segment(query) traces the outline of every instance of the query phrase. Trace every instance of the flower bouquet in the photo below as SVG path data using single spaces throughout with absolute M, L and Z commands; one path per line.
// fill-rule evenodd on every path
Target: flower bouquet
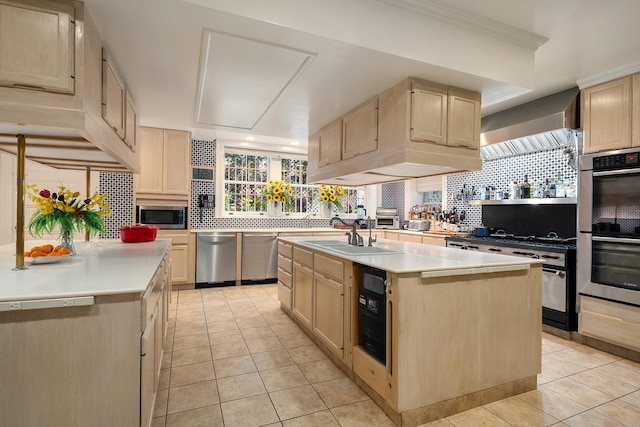
M 321 185 L 318 194 L 318 198 L 320 209 L 320 214 L 325 217 L 330 216 L 332 207 L 335 206 L 338 210 L 342 210 L 342 206 L 341 201 L 344 195 L 344 190 L 342 186 Z
M 269 213 L 270 206 L 275 207 L 276 211 L 283 208 L 288 211 L 292 210 L 293 202 L 292 204 L 293 192 L 290 182 L 289 184 L 281 180 L 269 180 L 263 187 L 259 195 L 258 200 L 260 206 L 266 205 Z
M 104 221 L 103 217 L 111 214 L 111 210 L 105 201 L 107 194 L 100 194 L 97 190 L 90 198 L 80 199 L 80 192 L 73 192 L 62 185 L 58 186 L 58 193 L 53 193 L 46 189 L 39 190 L 35 184 L 26 185 L 27 194 L 30 200 L 35 203 L 36 209 L 28 225 L 28 231 L 34 237 L 42 237 L 43 233 L 51 234 L 55 227 L 59 227 L 60 233 L 59 245 L 67 248 L 71 253 L 75 253 L 72 237 L 74 231 L 87 230 L 91 236 L 104 232 Z

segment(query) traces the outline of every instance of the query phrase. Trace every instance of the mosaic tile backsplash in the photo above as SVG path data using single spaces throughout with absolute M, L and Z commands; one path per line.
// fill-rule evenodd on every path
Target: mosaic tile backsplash
M 404 180 L 399 182 L 396 182 L 381 184 L 381 200 L 379 206 L 387 208 L 397 208 L 399 217 L 401 221 L 406 217 L 404 209 L 405 193 L 405 184 Z
M 519 183 L 524 180 L 524 175 L 528 174 L 529 180 L 543 180 L 548 177 L 555 177 L 560 172 L 565 182 L 576 180 L 577 172 L 568 165 L 563 149 L 552 150 L 493 160 L 483 161 L 483 169 L 479 171 L 447 175 L 446 180 L 447 209 L 454 207 L 459 211 L 466 210 L 466 218 L 465 223 L 473 227 L 480 225 L 482 221 L 482 205 L 470 205 L 462 200 L 456 200 L 455 196 L 466 183 L 467 188 L 473 185 L 476 189 L 480 186 L 493 186 L 497 189 L 502 190 L 506 189 L 509 183 L 516 179 Z
M 129 173 L 108 173 L 104 172 L 100 174 L 99 180 L 100 192 L 108 194 L 107 202 L 112 210 L 112 215 L 104 217 L 106 233 L 100 236 L 101 238 L 112 239 L 119 239 L 119 230 L 121 226 L 132 224 L 133 204 L 133 175 Z

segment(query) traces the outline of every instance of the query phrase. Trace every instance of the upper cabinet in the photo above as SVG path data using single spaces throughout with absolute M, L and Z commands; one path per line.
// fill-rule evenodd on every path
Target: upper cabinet
M 346 185 L 361 185 L 465 171 L 478 170 L 482 167 L 479 150 L 480 134 L 480 98 L 479 94 L 411 78 L 407 78 L 323 128 L 309 137 L 309 182 L 317 182 Z M 335 132 L 338 121 L 342 121 L 342 141 Z M 335 150 L 341 143 L 341 151 Z
M 342 145 L 342 160 L 348 159 L 359 155 L 377 150 L 378 136 L 378 100 L 377 96 L 344 116 L 342 120 L 343 124 Z
M 29 1 L 13 2 L 2 0 L 0 4 L 0 62 L 0 85 L 18 87 L 46 91 L 73 94 L 75 87 L 74 47 L 75 41 L 75 12 L 73 4 L 64 2 L 50 1 Z
M 161 199 L 166 198 L 184 200 L 188 199 L 190 192 L 191 137 L 190 132 L 155 128 L 141 127 L 140 132 L 139 150 L 141 158 L 141 173 L 134 176 L 134 190 L 138 199 L 147 198 Z
M 117 72 L 112 60 L 103 48 L 103 68 L 102 91 L 102 115 L 104 119 L 111 127 L 120 138 L 124 139 L 125 135 L 125 88 Z
M 633 104 L 640 103 L 640 87 L 633 87 L 638 86 L 636 76 L 625 77 L 584 89 L 581 96 L 584 137 L 584 153 L 590 153 L 617 149 L 628 148 L 634 145 L 632 141 L 632 124 Z M 635 115 L 640 115 L 640 111 L 635 111 Z M 636 138 L 635 145 L 640 143 Z
M 127 90 L 125 98 L 125 107 L 124 122 L 125 126 L 124 133 L 124 141 L 127 146 L 135 153 L 137 147 L 138 131 L 138 117 L 135 111 L 132 100 L 128 91 Z

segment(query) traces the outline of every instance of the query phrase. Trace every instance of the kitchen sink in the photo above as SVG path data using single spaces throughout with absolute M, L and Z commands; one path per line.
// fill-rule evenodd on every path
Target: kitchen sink
M 307 244 L 314 246 L 316 246 L 339 253 L 353 255 L 367 255 L 390 254 L 398 253 L 400 252 L 390 249 L 373 246 L 357 246 L 349 245 L 347 242 L 335 240 L 311 240 L 301 242 Z
M 303 243 L 316 246 L 335 246 L 348 245 L 348 243 L 345 237 L 345 240 L 313 240 L 305 241 L 301 242 Z

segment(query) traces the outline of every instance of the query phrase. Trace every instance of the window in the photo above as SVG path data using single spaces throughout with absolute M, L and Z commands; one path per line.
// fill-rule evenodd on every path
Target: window
M 293 192 L 293 207 L 290 214 L 300 214 L 317 213 L 319 209 L 317 196 L 320 186 L 307 184 L 307 160 L 300 156 L 270 153 L 244 152 L 230 148 L 225 151 L 224 163 L 225 212 L 230 214 L 239 213 L 261 213 L 267 210 L 256 203 L 262 188 L 268 181 L 280 179 L 291 184 Z M 344 188 L 345 192 L 342 204 L 344 213 L 355 213 L 357 204 L 364 204 L 364 196 L 365 192 L 363 188 Z

